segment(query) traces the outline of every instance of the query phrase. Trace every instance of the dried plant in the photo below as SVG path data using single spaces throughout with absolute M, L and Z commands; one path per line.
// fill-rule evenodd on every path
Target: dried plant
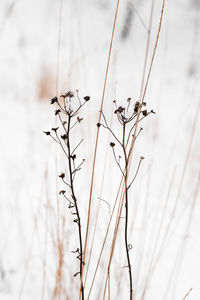
M 141 163 L 144 158 L 145 157 L 141 156 L 134 176 L 130 179 L 129 173 L 129 169 L 131 148 L 131 143 L 134 138 L 135 141 L 143 129 L 141 127 L 136 136 L 134 136 L 133 132 L 137 124 L 149 115 L 156 113 L 152 110 L 148 111 L 146 108 L 142 108 L 146 106 L 146 102 L 141 103 L 137 101 L 133 106 L 131 98 L 127 98 L 127 107 L 117 106 L 117 102 L 114 100 L 115 109 L 114 112 L 116 114 L 118 121 L 121 125 L 121 133 L 115 133 L 111 127 L 109 126 L 105 115 L 102 110 L 103 123 L 97 123 L 98 127 L 102 126 L 110 132 L 115 142 L 111 141 L 110 143 L 115 161 L 121 172 L 124 180 L 125 186 L 125 225 L 124 232 L 125 246 L 127 261 L 127 265 L 129 273 L 130 300 L 132 300 L 133 294 L 133 283 L 131 265 L 130 257 L 129 252 L 132 248 L 132 244 L 128 242 L 129 204 L 128 192 L 135 180 L 139 171 Z M 116 150 L 116 143 L 117 143 L 121 150 L 119 155 L 117 155 Z
M 71 135 L 72 131 L 76 125 L 80 123 L 83 119 L 79 114 L 83 106 L 90 100 L 90 96 L 85 96 L 82 101 L 79 96 L 78 90 L 76 90 L 76 97 L 74 97 L 74 93 L 70 91 L 60 96 L 59 100 L 56 96 L 51 100 L 51 104 L 56 104 L 57 107 L 54 114 L 58 117 L 61 128 L 59 127 L 52 128 L 51 131 L 43 131 L 46 135 L 51 137 L 61 148 L 64 154 L 67 159 L 68 165 L 68 175 L 62 172 L 59 176 L 65 185 L 67 190 L 62 190 L 58 193 L 63 196 L 69 203 L 68 207 L 71 211 L 71 213 L 74 217 L 73 222 L 77 224 L 78 230 L 79 245 L 76 249 L 72 251 L 77 257 L 80 262 L 79 271 L 74 274 L 75 278 L 79 274 L 81 279 L 82 273 L 82 269 L 84 264 L 83 257 L 83 242 L 81 224 L 81 217 L 80 217 L 78 201 L 76 194 L 75 187 L 74 183 L 77 172 L 80 171 L 85 159 L 79 160 L 76 154 L 76 152 L 83 140 L 82 138 L 74 147 L 72 144 L 71 139 Z M 81 287 L 81 294 L 82 300 L 84 300 L 84 287 L 82 282 Z

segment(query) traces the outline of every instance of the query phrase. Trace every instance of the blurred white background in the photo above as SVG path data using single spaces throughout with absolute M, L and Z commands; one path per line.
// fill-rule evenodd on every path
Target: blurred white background
M 40 0 L 31 1 L 23 0 L 0 0 L 0 89 L 1 93 L 0 120 L 0 293 L 1 300 L 58 299 L 77 299 L 77 290 L 78 278 L 74 279 L 73 274 L 77 271 L 76 262 L 70 252 L 76 244 L 71 236 L 77 234 L 66 205 L 62 199 L 57 200 L 58 189 L 57 174 L 62 171 L 65 161 L 60 149 L 55 149 L 54 143 L 44 136 L 43 131 L 51 128 L 55 124 L 54 111 L 50 103 L 50 99 L 69 90 L 79 89 L 81 97 L 89 95 L 92 99 L 83 112 L 84 121 L 76 135 L 77 139 L 84 137 L 84 144 L 81 149 L 81 155 L 87 159 L 80 178 L 78 192 L 85 200 L 80 203 L 84 229 L 86 220 L 90 178 L 95 136 L 116 3 L 110 0 L 70 0 L 66 1 Z M 150 116 L 142 125 L 144 129 L 134 151 L 132 174 L 134 174 L 139 157 L 143 155 L 145 159 L 130 196 L 131 201 L 129 237 L 133 248 L 132 257 L 134 289 L 134 299 L 140 300 L 145 299 L 182 300 L 189 290 L 188 300 L 200 300 L 200 261 L 199 257 L 200 245 L 199 183 L 200 161 L 200 125 L 199 121 L 200 73 L 200 5 L 198 0 L 175 0 L 166 2 L 160 37 L 145 100 L 149 109 L 154 109 L 156 115 Z M 152 1 L 146 0 L 125 0 L 120 2 L 104 104 L 104 111 L 110 121 L 114 98 L 120 104 L 125 105 L 127 97 L 131 97 L 136 102 L 139 98 Z M 113 288 L 110 299 L 128 299 L 128 279 L 125 258 L 120 258 L 123 247 L 123 224 L 121 226 L 113 263 Z M 120 173 L 116 166 L 109 147 L 102 196 L 112 208 L 120 178 Z M 95 248 L 89 271 L 88 288 L 90 285 L 100 247 L 109 218 L 108 206 L 101 203 Z M 56 243 L 57 227 L 64 236 L 64 248 L 65 262 L 62 280 L 63 294 L 54 296 L 58 256 Z M 94 202 L 96 203 L 100 193 L 107 142 L 107 132 L 101 131 L 95 182 Z M 160 0 L 155 0 L 154 5 L 148 62 L 149 66 L 156 38 L 162 4 Z M 104 282 L 104 272 L 97 277 L 96 284 L 90 299 L 98 299 L 99 282 Z M 117 292 L 116 284 L 119 288 L 120 276 L 122 285 Z M 147 286 L 145 298 L 141 295 Z M 102 270 L 106 269 L 103 261 Z

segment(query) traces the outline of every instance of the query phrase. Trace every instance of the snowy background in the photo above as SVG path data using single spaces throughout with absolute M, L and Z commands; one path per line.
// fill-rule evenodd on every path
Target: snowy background
M 89 95 L 92 99 L 83 112 L 84 120 L 75 138 L 85 140 L 79 154 L 87 159 L 79 181 L 78 192 L 85 200 L 81 202 L 81 214 L 85 225 L 95 135 L 111 33 L 116 5 L 115 0 L 63 0 L 60 11 L 60 1 L 46 0 L 0 0 L 0 89 L 1 93 L 0 120 L 0 294 L 1 300 L 62 299 L 77 299 L 78 278 L 72 277 L 77 270 L 77 262 L 71 253 L 76 245 L 76 231 L 66 204 L 61 197 L 57 196 L 60 186 L 57 176 L 63 170 L 64 158 L 61 152 L 41 131 L 51 129 L 55 123 L 54 111 L 50 103 L 50 99 L 69 90 L 79 89 L 81 97 Z M 133 267 L 134 300 L 182 300 L 189 291 L 188 300 L 200 300 L 200 198 L 199 194 L 200 150 L 200 131 L 199 114 L 200 92 L 200 0 L 167 0 L 159 43 L 145 100 L 149 109 L 154 109 L 156 115 L 150 116 L 143 124 L 144 129 L 135 149 L 132 167 L 133 175 L 139 158 L 142 154 L 145 158 L 130 196 L 131 200 L 129 238 L 133 247 L 131 259 Z M 104 111 L 110 121 L 114 98 L 123 105 L 128 97 L 139 100 L 151 6 L 151 0 L 124 1 L 120 3 L 104 105 Z M 106 150 L 108 136 L 102 131 L 98 155 L 94 199 L 97 204 L 100 194 L 112 207 L 120 178 L 120 173 L 115 164 L 110 149 Z M 121 224 L 112 267 L 111 299 L 128 299 L 128 281 L 123 241 L 123 224 Z M 89 269 L 87 295 L 99 253 L 99 249 L 109 220 L 109 205 L 101 203 L 94 251 Z M 100 282 L 104 287 L 106 262 L 109 249 L 108 243 L 90 299 L 103 299 L 103 292 L 99 298 Z M 59 258 L 57 243 L 58 234 L 63 242 L 64 266 L 61 280 L 62 290 L 60 295 L 56 294 L 56 276 Z M 148 65 L 153 51 L 160 15 L 161 1 L 155 0 Z M 108 151 L 105 175 L 102 167 Z M 104 179 L 103 191 L 101 194 L 102 175 Z M 60 47 L 58 47 L 60 21 Z

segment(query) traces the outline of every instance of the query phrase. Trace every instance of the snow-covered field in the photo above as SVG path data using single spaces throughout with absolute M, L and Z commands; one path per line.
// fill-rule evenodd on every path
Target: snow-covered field
M 72 277 L 78 270 L 78 263 L 71 251 L 77 247 L 77 231 L 66 204 L 57 192 L 63 187 L 57 176 L 66 166 L 65 158 L 59 148 L 44 135 L 43 131 L 55 126 L 54 108 L 50 105 L 50 99 L 69 90 L 79 89 L 81 97 L 89 95 L 91 100 L 83 111 L 84 121 L 74 137 L 74 141 L 85 138 L 79 155 L 87 159 L 78 179 L 77 192 L 81 200 L 80 207 L 83 231 L 87 220 L 87 210 L 95 136 L 106 67 L 107 58 L 116 5 L 115 0 L 82 0 L 54 1 L 0 0 L 0 89 L 1 93 L 0 122 L 0 300 L 23 300 L 78 299 L 78 277 Z M 145 157 L 134 185 L 130 192 L 129 225 L 129 240 L 133 247 L 131 254 L 133 277 L 134 300 L 184 300 L 200 300 L 200 198 L 199 194 L 200 180 L 200 123 L 199 119 L 200 99 L 200 0 L 166 0 L 161 33 L 145 100 L 148 108 L 157 112 L 143 122 L 143 131 L 136 144 L 130 172 L 134 175 L 140 155 Z M 120 1 L 104 103 L 104 112 L 110 121 L 114 98 L 124 106 L 128 97 L 139 100 L 152 1 L 148 0 Z M 98 152 L 94 188 L 91 228 L 89 242 L 90 246 L 99 197 L 106 201 L 101 201 L 95 241 L 86 286 L 86 299 L 90 288 L 101 246 L 114 202 L 120 180 L 120 172 L 114 161 L 106 131 L 101 128 Z M 128 299 L 129 290 L 123 232 L 124 224 L 122 219 L 120 226 L 111 269 L 111 299 Z M 106 267 L 113 230 L 113 222 L 109 235 L 99 270 L 95 279 L 90 299 L 104 299 L 100 288 L 104 289 Z M 154 0 L 154 6 L 147 69 L 153 52 L 160 16 L 162 0 Z M 55 290 L 59 266 L 58 235 L 63 243 L 63 263 L 60 281 L 61 289 Z M 113 128 L 118 132 L 117 121 L 113 117 Z M 107 156 L 105 172 L 103 168 Z

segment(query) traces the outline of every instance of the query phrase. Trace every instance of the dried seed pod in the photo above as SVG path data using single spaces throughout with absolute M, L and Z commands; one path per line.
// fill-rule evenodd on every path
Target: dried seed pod
M 82 118 L 80 118 L 78 115 L 77 120 L 79 123 L 84 119 Z
M 55 115 L 58 115 L 61 111 L 62 110 L 59 109 L 55 110 Z
M 118 111 L 120 113 L 121 113 L 126 109 L 121 106 L 119 106 Z
M 85 101 L 89 101 L 90 99 L 90 97 L 89 96 L 85 96 L 84 99 Z
M 65 194 L 66 191 L 64 190 L 62 190 L 58 193 L 61 194 Z
M 62 172 L 60 175 L 57 176 L 63 179 L 65 177 L 65 173 Z
M 51 104 L 57 103 L 58 101 L 57 97 L 55 97 L 51 99 Z
M 72 91 L 68 91 L 66 94 L 66 98 L 67 97 L 71 98 L 74 97 L 74 93 Z
M 68 136 L 66 135 L 68 134 L 63 134 L 65 135 L 61 135 L 61 138 L 64 140 L 66 140 Z
M 143 116 L 147 116 L 148 114 L 147 110 L 143 110 L 142 112 Z
M 42 131 L 47 135 L 51 135 L 50 131 Z
M 56 131 L 60 128 L 58 127 L 50 129 L 55 132 L 58 132 Z

